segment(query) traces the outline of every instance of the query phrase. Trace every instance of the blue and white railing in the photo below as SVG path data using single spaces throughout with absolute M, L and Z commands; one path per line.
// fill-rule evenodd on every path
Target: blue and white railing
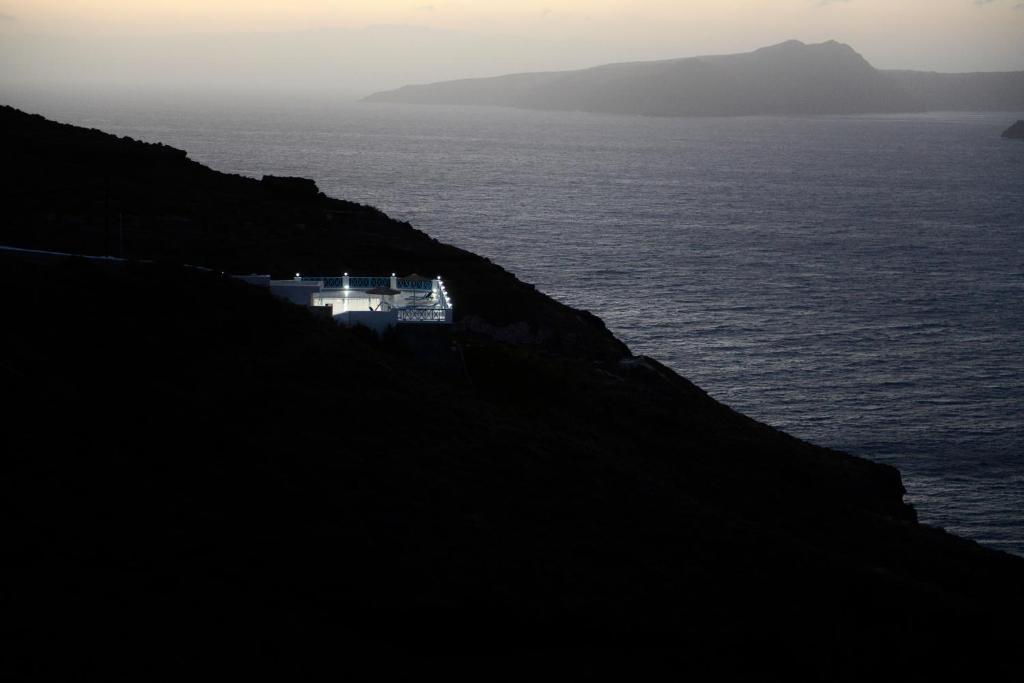
M 387 314 L 394 317 L 394 323 L 413 323 L 426 324 L 451 323 L 453 319 L 453 303 L 441 275 L 434 279 L 410 278 L 399 278 L 394 273 L 389 277 L 365 276 L 350 276 L 347 272 L 340 277 L 303 276 L 297 272 L 294 280 L 280 283 L 284 285 L 291 281 L 301 285 L 319 286 L 324 294 L 328 294 L 328 290 L 341 290 L 355 295 L 359 292 L 380 288 L 389 288 L 412 295 L 405 305 L 390 307 L 385 310 L 370 312 L 377 315 Z M 359 316 L 363 316 L 364 312 L 352 312 Z

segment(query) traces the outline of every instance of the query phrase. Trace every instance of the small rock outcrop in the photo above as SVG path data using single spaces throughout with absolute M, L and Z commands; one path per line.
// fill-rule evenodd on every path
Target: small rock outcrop
M 1007 130 L 1003 132 L 1002 137 L 1012 139 L 1024 139 L 1024 120 L 1018 120 L 1017 122 L 1010 126 Z
M 314 180 L 305 178 L 264 175 L 261 182 L 265 190 L 282 198 L 294 200 L 316 200 L 322 195 Z

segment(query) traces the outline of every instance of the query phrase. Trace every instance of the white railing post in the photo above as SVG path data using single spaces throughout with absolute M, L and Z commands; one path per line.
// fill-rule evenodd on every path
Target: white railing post
M 349 288 L 349 276 L 347 272 L 343 274 L 342 281 L 342 285 L 344 290 L 348 290 Z
M 390 281 L 390 285 L 391 289 L 398 289 L 397 284 L 397 278 L 395 273 L 392 273 L 391 276 Z
M 440 295 L 439 299 L 444 309 L 451 309 L 452 307 L 446 288 L 439 275 L 437 281 L 440 291 Z

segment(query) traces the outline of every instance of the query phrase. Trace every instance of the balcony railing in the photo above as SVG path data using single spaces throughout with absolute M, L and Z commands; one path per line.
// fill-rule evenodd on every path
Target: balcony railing
M 426 291 L 432 291 L 434 284 L 434 280 L 407 280 L 409 279 L 398 278 L 397 281 L 398 289 L 403 290 Z
M 390 287 L 392 282 L 390 277 L 349 276 L 348 281 L 349 289 L 370 289 L 378 287 Z M 402 290 L 421 291 L 431 291 L 434 286 L 434 280 L 413 280 L 402 278 L 397 278 L 397 288 Z M 323 282 L 324 289 L 342 289 L 344 285 L 344 277 L 330 277 L 302 276 L 300 281 L 317 282 Z
M 300 276 L 297 272 L 294 284 L 318 284 L 324 290 L 348 290 L 353 297 L 358 291 L 379 288 L 389 288 L 424 294 L 407 297 L 405 304 L 399 307 L 384 309 L 373 312 L 378 316 L 385 314 L 396 323 L 451 323 L 453 319 L 453 306 L 444 283 L 440 277 L 433 279 L 382 277 L 345 275 L 338 277 Z M 270 286 L 286 287 L 294 282 L 290 281 L 271 281 Z M 366 311 L 353 311 L 351 317 L 346 313 L 346 319 L 356 316 L 365 317 Z M 329 294 L 322 291 L 321 295 Z M 378 317 L 378 321 L 385 319 Z
M 407 309 L 396 309 L 398 323 L 445 323 L 450 322 L 451 309 L 433 308 L 407 308 Z

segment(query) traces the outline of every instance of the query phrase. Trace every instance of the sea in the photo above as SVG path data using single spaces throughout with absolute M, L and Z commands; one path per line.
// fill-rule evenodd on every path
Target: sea
M 191 158 L 222 171 L 257 177 L 265 174 L 311 176 L 328 195 L 374 205 L 444 241 L 488 257 L 558 300 L 597 314 L 633 350 L 670 366 L 733 408 L 801 438 L 898 467 L 922 521 L 1004 551 L 1024 555 L 1024 143 L 999 137 L 1024 112 L 674 119 L 489 108 L 375 104 L 313 95 L 277 99 L 254 96 L 26 91 L 0 93 L 4 102 L 59 120 L 187 149 Z

